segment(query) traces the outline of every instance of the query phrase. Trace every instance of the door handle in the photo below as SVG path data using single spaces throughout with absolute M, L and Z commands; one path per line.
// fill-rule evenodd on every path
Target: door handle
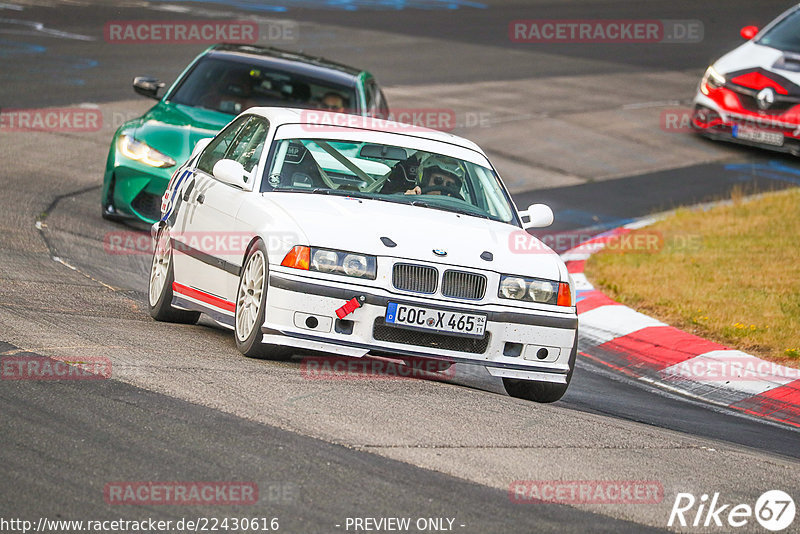
M 190 197 L 190 194 L 195 184 L 194 180 L 190 182 L 186 188 L 183 196 L 183 200 L 184 202 L 188 202 Z
M 203 204 L 205 199 L 205 197 L 204 193 L 200 193 L 197 197 L 197 199 L 196 199 L 199 204 Z

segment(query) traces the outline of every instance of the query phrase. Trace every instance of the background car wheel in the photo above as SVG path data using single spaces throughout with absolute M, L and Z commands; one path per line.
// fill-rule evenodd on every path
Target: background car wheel
M 235 338 L 237 347 L 245 356 L 256 358 L 275 360 L 285 360 L 291 358 L 291 350 L 281 346 L 262 344 L 263 334 L 260 328 L 264 321 L 268 283 L 268 265 L 266 249 L 263 243 L 260 239 L 250 249 L 243 266 L 237 292 L 235 318 Z
M 159 321 L 187 324 L 195 324 L 200 316 L 200 312 L 175 309 L 170 305 L 173 297 L 172 286 L 174 280 L 171 243 L 168 230 L 163 228 L 158 231 L 151 269 L 148 292 L 148 302 L 149 312 L 152 317 Z
M 503 383 L 507 393 L 513 397 L 541 403 L 551 403 L 560 400 L 566 392 L 569 386 L 574 370 L 577 352 L 577 343 L 578 337 L 576 332 L 573 347 L 569 360 L 570 371 L 568 373 L 566 379 L 566 384 L 560 384 L 508 378 L 503 378 Z

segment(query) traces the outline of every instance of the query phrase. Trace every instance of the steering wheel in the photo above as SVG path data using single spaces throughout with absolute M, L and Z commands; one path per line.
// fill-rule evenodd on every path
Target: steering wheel
M 458 199 L 463 201 L 465 200 L 458 190 L 452 188 L 445 185 L 432 185 L 434 186 L 421 187 L 422 194 L 429 194 L 438 192 L 445 196 L 447 196 Z

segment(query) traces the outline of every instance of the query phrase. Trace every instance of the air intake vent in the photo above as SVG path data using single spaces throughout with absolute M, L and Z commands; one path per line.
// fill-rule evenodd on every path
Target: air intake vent
M 438 271 L 432 267 L 402 263 L 394 264 L 392 280 L 394 287 L 400 290 L 410 291 L 418 293 L 431 294 L 436 292 L 438 279 Z
M 487 283 L 486 277 L 480 274 L 451 270 L 447 270 L 444 274 L 442 282 L 442 294 L 448 297 L 462 299 L 479 300 L 484 297 Z

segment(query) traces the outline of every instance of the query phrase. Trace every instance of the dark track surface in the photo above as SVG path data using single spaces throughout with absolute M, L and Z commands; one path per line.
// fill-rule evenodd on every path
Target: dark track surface
M 4 408 L 0 413 L 3 434 L 0 460 L 4 466 L 3 495 L 0 517 L 38 518 L 117 519 L 141 520 L 148 516 L 166 520 L 201 517 L 278 517 L 281 532 L 333 532 L 343 530 L 346 517 L 445 517 L 455 519 L 453 528 L 460 532 L 507 532 L 518 530 L 561 533 L 566 524 L 576 531 L 610 532 L 642 532 L 655 530 L 558 505 L 522 506 L 512 503 L 507 493 L 387 459 L 252 422 L 112 380 L 48 383 L 24 381 L 3 384 L 0 394 Z M 202 480 L 255 482 L 259 488 L 259 503 L 247 506 L 112 506 L 105 504 L 103 493 L 105 481 L 141 481 Z M 15 347 L 0 343 L 0 354 Z

